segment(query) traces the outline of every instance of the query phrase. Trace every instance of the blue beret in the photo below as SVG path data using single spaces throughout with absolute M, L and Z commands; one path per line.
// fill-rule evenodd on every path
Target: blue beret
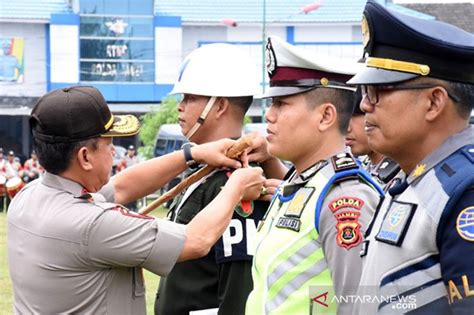
M 364 42 L 364 54 L 369 54 L 366 63 L 366 68 L 356 74 L 348 83 L 353 84 L 378 84 L 399 82 L 422 76 L 426 76 L 450 81 L 474 84 L 474 35 L 449 24 L 432 20 L 425 20 L 401 14 L 387 8 L 373 0 L 369 0 L 366 5 L 362 22 L 362 30 Z

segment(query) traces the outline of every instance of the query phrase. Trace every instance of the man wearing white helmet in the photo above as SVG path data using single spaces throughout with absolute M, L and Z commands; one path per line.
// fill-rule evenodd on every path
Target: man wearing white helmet
M 185 59 L 179 73 L 179 77 L 171 94 L 182 94 L 183 98 L 178 105 L 179 121 L 182 131 L 191 142 L 183 146 L 188 165 L 192 169 L 199 168 L 188 152 L 193 143 L 200 144 L 223 138 L 240 138 L 244 117 L 253 100 L 253 96 L 258 90 L 257 69 L 254 63 L 246 53 L 236 46 L 227 44 L 210 44 L 197 49 Z M 214 246 L 206 257 L 182 263 L 177 263 L 167 277 L 161 279 L 154 312 L 161 315 L 184 315 L 194 311 L 206 311 L 206 314 L 243 314 L 247 297 L 252 288 L 251 269 L 253 252 L 250 245 L 256 232 L 256 227 L 268 206 L 268 202 L 260 201 L 248 202 L 238 205 L 228 229 Z M 184 223 L 188 222 L 216 196 L 227 181 L 230 171 L 219 170 L 212 173 L 190 187 L 175 202 L 171 207 L 169 219 L 175 222 Z

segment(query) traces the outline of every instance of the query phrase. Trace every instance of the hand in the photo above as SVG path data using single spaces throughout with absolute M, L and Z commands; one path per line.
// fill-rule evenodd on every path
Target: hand
M 266 140 L 265 137 L 257 132 L 254 132 L 250 135 L 254 136 L 251 147 L 248 150 L 248 158 L 249 162 L 253 162 L 262 163 L 266 161 L 271 158 L 275 158 L 268 152 L 268 145 Z
M 279 186 L 283 181 L 278 179 L 266 179 L 264 183 L 263 189 L 262 189 L 259 200 L 266 201 L 271 201 L 271 200 L 273 196 L 276 192 Z
M 239 161 L 232 159 L 228 158 L 226 155 L 227 150 L 237 141 L 229 139 L 222 139 L 217 141 L 211 142 L 196 146 L 191 148 L 191 153 L 194 160 L 201 164 L 208 164 L 208 165 L 221 168 L 234 168 L 234 169 L 242 167 L 242 165 Z
M 288 170 L 286 166 L 276 157 L 270 154 L 268 150 L 268 144 L 265 137 L 256 132 L 250 133 L 253 137 L 252 144 L 247 151 L 247 155 L 242 156 L 246 159 L 241 158 L 245 165 L 249 162 L 257 162 L 264 169 L 266 178 L 277 178 L 282 179 Z
M 226 186 L 230 186 L 235 187 L 236 190 L 240 190 L 242 192 L 241 196 L 241 200 L 255 200 L 259 198 L 265 179 L 262 174 L 263 174 L 263 170 L 258 167 L 250 167 L 248 168 L 241 168 L 234 171 L 227 182 Z

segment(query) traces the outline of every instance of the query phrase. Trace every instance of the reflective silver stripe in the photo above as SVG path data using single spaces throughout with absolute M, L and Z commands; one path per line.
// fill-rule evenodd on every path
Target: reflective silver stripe
M 440 265 L 436 264 L 429 268 L 414 272 L 385 285 L 380 288 L 380 294 L 384 296 L 397 295 L 403 291 L 407 291 L 416 288 L 422 284 L 427 283 L 431 280 L 441 278 Z
M 327 263 L 324 257 L 318 261 L 309 268 L 300 274 L 288 283 L 274 296 L 272 300 L 268 301 L 265 305 L 265 311 L 267 315 L 274 310 L 282 304 L 291 294 L 300 289 L 303 284 L 309 280 L 313 278 L 319 274 L 327 268 Z
M 409 295 L 400 301 L 396 299 L 391 303 L 387 304 L 380 309 L 378 314 L 405 314 L 409 310 L 413 310 L 408 307 L 413 307 L 420 308 L 430 303 L 448 295 L 446 288 L 442 280 L 438 284 L 433 285 Z M 397 303 L 405 304 L 405 308 L 396 309 L 396 307 L 392 307 Z
M 289 270 L 296 266 L 304 259 L 312 254 L 319 249 L 320 249 L 320 245 L 314 241 L 310 241 L 305 245 L 289 257 L 289 258 L 278 265 L 267 278 L 267 284 L 269 288 L 282 276 Z

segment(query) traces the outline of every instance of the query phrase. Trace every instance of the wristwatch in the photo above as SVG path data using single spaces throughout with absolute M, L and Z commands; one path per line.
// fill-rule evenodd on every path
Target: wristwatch
M 199 163 L 194 160 L 191 153 L 191 147 L 197 145 L 191 142 L 188 142 L 184 144 L 183 143 L 182 147 L 187 167 L 193 170 L 198 168 L 199 167 Z

